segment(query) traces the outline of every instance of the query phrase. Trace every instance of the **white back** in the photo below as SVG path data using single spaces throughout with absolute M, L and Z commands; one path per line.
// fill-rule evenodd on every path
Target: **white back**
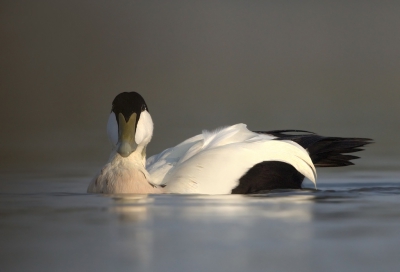
M 183 163 L 176 166 L 165 176 L 164 181 L 167 192 L 214 194 L 229 194 L 238 184 L 239 179 L 252 167 L 256 164 L 263 161 L 279 161 L 288 163 L 292 165 L 301 173 L 315 183 L 316 174 L 315 169 L 310 158 L 305 150 L 299 146 L 284 141 L 270 140 L 260 140 L 254 141 L 250 140 L 245 142 L 232 144 L 206 150 L 197 154 Z
M 180 144 L 174 147 L 167 149 L 162 152 L 147 159 L 146 164 L 146 169 L 150 173 L 151 179 L 152 184 L 162 184 L 165 176 L 168 172 L 171 169 L 175 166 L 188 151 L 191 148 L 196 145 L 201 144 L 202 140 L 202 135 L 198 135 L 188 139 Z
M 148 159 L 146 167 L 151 177 L 151 182 L 155 184 L 167 184 L 166 191 L 173 193 L 216 193 L 223 194 L 230 193 L 233 188 L 237 186 L 239 179 L 254 165 L 263 161 L 281 161 L 293 165 L 297 170 L 315 183 L 316 173 L 307 151 L 297 144 L 291 141 L 274 141 L 274 136 L 255 133 L 248 130 L 244 124 L 239 124 L 219 129 L 211 132 L 205 131 L 201 134 L 187 140 L 178 145 Z
M 200 134 L 188 139 L 176 146 L 165 150 L 161 153 L 148 158 L 146 164 L 146 168 L 150 174 L 152 183 L 156 184 L 160 184 L 164 183 L 165 175 L 173 168 L 200 152 L 204 152 L 204 150 L 210 149 L 215 147 L 242 141 L 255 137 L 259 137 L 273 139 L 273 136 L 265 135 L 260 136 L 259 134 L 251 132 L 247 129 L 245 124 L 237 124 L 229 127 L 224 127 L 211 131 L 205 130 Z

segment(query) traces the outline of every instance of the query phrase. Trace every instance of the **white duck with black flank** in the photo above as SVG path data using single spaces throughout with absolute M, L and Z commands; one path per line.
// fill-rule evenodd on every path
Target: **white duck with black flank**
M 113 149 L 108 162 L 90 183 L 87 192 L 92 193 L 119 194 L 124 193 L 150 194 L 157 193 L 212 194 L 246 194 L 275 189 L 300 189 L 305 176 L 316 185 L 316 167 L 331 167 L 352 165 L 351 160 L 359 157 L 344 154 L 359 151 L 365 145 L 371 143 L 370 139 L 358 138 L 323 137 L 309 132 L 292 130 L 281 131 L 249 131 L 244 123 L 209 131 L 205 131 L 146 160 L 146 146 L 150 143 L 153 132 L 153 123 L 146 104 L 142 96 L 135 92 L 124 93 L 115 96 L 107 126 L 108 135 L 113 145 Z

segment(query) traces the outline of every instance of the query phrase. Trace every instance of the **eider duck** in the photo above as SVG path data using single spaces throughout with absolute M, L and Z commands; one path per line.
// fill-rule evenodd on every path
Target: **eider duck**
M 323 137 L 307 131 L 296 130 L 250 131 L 244 123 L 203 132 L 146 160 L 146 147 L 152 138 L 153 124 L 148 108 L 142 96 L 135 92 L 124 92 L 116 96 L 112 103 L 112 108 L 108 120 L 107 131 L 113 147 L 109 160 L 94 178 L 87 189 L 87 193 L 122 194 L 128 193 L 139 194 L 169 193 L 190 194 L 250 194 L 273 189 L 301 189 L 304 178 L 308 178 L 316 185 L 317 174 L 315 167 L 332 167 L 352 165 L 351 160 L 359 157 L 346 154 L 362 150 L 363 146 L 372 142 L 371 139 L 361 138 Z

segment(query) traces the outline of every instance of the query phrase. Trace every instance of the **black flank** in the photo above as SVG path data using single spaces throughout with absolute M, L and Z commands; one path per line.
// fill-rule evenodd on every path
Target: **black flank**
M 256 193 L 260 191 L 278 189 L 301 189 L 301 185 L 305 177 L 297 171 L 292 165 L 283 162 L 275 161 L 264 161 L 253 166 L 245 175 L 240 178 L 238 186 L 232 190 L 232 194 L 249 194 Z

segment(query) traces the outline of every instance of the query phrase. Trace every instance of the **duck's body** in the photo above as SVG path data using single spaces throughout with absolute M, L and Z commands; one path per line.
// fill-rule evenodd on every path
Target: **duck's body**
M 88 192 L 95 193 L 138 193 L 142 194 L 155 193 L 184 193 L 209 194 L 254 193 L 260 191 L 281 188 L 300 188 L 305 176 L 315 184 L 316 180 L 315 166 L 341 166 L 353 164 L 348 161 L 357 157 L 340 154 L 360 151 L 359 147 L 369 143 L 370 139 L 326 137 L 302 132 L 295 135 L 287 135 L 286 131 L 254 132 L 247 129 L 246 125 L 240 124 L 212 131 L 206 131 L 160 153 L 149 158 L 146 163 L 145 148 L 152 138 L 153 124 L 145 103 L 142 97 L 136 93 L 122 93 L 114 99 L 113 106 L 108 125 L 108 132 L 111 140 L 115 146 L 107 163 L 89 185 Z
M 165 185 L 164 190 L 169 193 L 227 194 L 239 185 L 240 178 L 257 163 L 265 161 L 280 161 L 293 165 L 296 170 L 314 182 L 316 178 L 315 168 L 306 150 L 294 142 L 273 140 L 274 136 L 259 134 L 249 131 L 244 124 L 238 124 L 212 132 L 206 132 L 194 137 L 171 149 L 166 150 L 160 154 L 150 157 L 146 167 L 151 177 L 151 183 L 159 185 Z

